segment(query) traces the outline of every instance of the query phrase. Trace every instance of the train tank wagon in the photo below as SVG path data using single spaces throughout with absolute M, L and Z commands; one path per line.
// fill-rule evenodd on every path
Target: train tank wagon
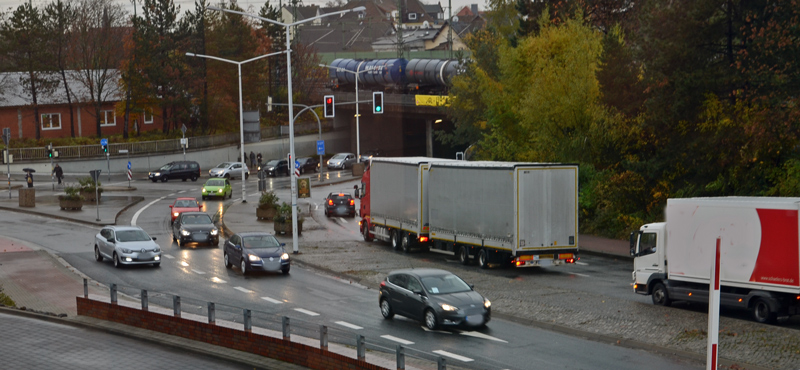
M 331 63 L 330 78 L 334 80 L 334 88 L 345 90 L 351 88 L 355 83 L 356 74 L 342 70 L 348 70 L 354 72 L 367 71 L 358 74 L 359 88 L 377 90 L 404 90 L 406 84 L 404 72 L 408 61 L 404 59 L 381 59 L 371 60 L 349 59 L 336 59 Z
M 409 91 L 440 91 L 446 88 L 451 78 L 459 73 L 461 69 L 459 62 L 455 60 L 427 59 L 413 59 L 408 62 L 405 73 Z

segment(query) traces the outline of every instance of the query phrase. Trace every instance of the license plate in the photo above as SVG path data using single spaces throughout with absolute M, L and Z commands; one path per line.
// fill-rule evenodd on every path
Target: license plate
M 481 315 L 468 315 L 470 316 L 466 316 L 465 321 L 471 323 L 481 323 L 483 320 L 483 316 Z

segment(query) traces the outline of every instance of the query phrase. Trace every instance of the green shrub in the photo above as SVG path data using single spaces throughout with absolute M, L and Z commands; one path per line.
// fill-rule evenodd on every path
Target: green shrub
M 5 294 L 3 292 L 3 288 L 1 284 L 0 287 L 0 304 L 10 307 L 16 307 L 16 305 L 14 301 L 9 297 Z
M 83 200 L 83 198 L 80 193 L 81 189 L 81 187 L 80 186 L 72 185 L 66 185 L 64 188 L 66 195 L 60 196 L 63 198 L 61 199 L 70 200 Z
M 103 192 L 102 185 L 99 181 L 95 184 L 95 182 L 90 175 L 87 177 L 83 177 L 78 179 L 80 186 L 80 192 L 95 192 L 95 187 L 97 187 L 97 193 L 99 194 Z
M 278 201 L 279 199 L 276 194 L 272 191 L 264 191 L 261 196 L 258 203 L 258 207 L 262 209 L 268 209 L 273 208 L 278 209 Z

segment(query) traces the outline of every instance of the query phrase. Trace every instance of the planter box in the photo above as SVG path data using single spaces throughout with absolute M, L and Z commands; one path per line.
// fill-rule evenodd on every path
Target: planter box
M 94 191 L 83 191 L 83 189 L 80 193 L 83 197 L 86 202 L 95 202 L 96 200 Z M 102 195 L 102 192 L 99 192 L 98 195 Z
M 258 220 L 261 220 L 272 221 L 277 214 L 277 210 L 274 208 L 268 208 L 264 209 L 260 208 L 256 208 L 256 215 Z
M 291 234 L 292 232 L 292 223 L 290 222 L 275 222 L 274 225 L 274 230 L 276 233 L 287 234 Z M 298 235 L 302 234 L 302 228 L 303 222 L 299 222 L 298 225 Z
M 83 200 L 79 199 L 75 200 L 71 199 L 65 199 L 61 196 L 59 196 L 59 205 L 61 210 L 82 210 Z

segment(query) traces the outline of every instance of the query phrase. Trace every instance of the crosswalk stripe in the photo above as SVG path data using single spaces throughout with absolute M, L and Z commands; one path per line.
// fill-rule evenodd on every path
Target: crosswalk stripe
M 163 256 L 169 259 L 174 259 L 175 257 L 169 254 L 163 254 Z
M 242 287 L 238 287 L 238 286 L 233 289 L 235 289 L 241 291 L 245 293 L 253 293 L 253 291 Z
M 294 310 L 305 314 L 311 316 L 318 316 L 319 314 L 315 312 L 307 310 L 300 308 L 294 308 Z
M 273 299 L 269 297 L 261 297 L 261 299 L 275 304 L 281 304 L 284 302 L 274 299 Z

